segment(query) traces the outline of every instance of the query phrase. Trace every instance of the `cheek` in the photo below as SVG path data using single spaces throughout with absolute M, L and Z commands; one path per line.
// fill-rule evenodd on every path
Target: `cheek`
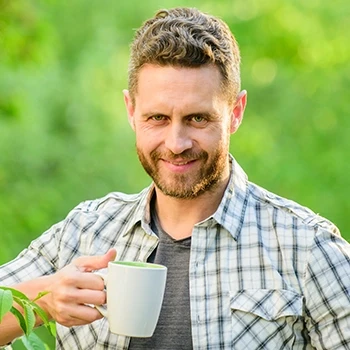
M 203 137 L 202 138 L 202 142 L 203 146 L 206 145 L 206 147 L 213 148 L 221 148 L 222 146 L 227 144 L 231 134 L 230 133 L 230 127 L 228 126 L 224 128 L 218 128 L 212 129 L 207 131 L 205 136 Z
M 141 128 L 139 129 L 136 128 L 135 133 L 136 137 L 136 141 L 137 147 L 142 149 L 144 151 L 148 151 L 150 152 L 158 148 L 162 143 L 162 137 L 160 133 L 159 132 L 155 132 L 149 129 L 146 130 Z

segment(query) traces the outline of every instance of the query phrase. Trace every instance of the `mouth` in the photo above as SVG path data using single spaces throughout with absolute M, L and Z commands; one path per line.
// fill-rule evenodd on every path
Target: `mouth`
M 173 172 L 177 172 L 184 173 L 192 169 L 193 165 L 193 164 L 197 161 L 193 159 L 191 160 L 174 160 L 160 159 L 163 161 L 167 168 Z
M 163 160 L 173 165 L 178 166 L 182 166 L 190 163 L 194 161 L 195 160 L 179 161 L 173 161 Z

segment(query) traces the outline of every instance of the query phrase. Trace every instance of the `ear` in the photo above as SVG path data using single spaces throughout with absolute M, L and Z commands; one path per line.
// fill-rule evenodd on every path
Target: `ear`
M 124 100 L 128 116 L 128 120 L 131 127 L 135 132 L 134 112 L 134 107 L 128 90 L 123 90 Z
M 247 92 L 248 91 L 244 90 L 239 93 L 237 97 L 236 102 L 232 111 L 231 120 L 231 125 L 230 130 L 231 134 L 235 133 L 238 129 L 242 121 L 247 101 Z

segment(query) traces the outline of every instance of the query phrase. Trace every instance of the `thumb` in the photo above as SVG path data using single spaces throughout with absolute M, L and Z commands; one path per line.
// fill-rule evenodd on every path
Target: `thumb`
M 106 254 L 97 256 L 83 256 L 78 258 L 73 261 L 73 263 L 80 271 L 87 272 L 91 272 L 89 271 L 105 268 L 108 266 L 108 262 L 115 260 L 116 256 L 116 250 L 112 247 Z

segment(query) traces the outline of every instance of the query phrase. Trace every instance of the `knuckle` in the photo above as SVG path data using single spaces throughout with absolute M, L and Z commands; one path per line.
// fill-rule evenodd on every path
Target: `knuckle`
M 56 322 L 62 325 L 67 326 L 69 323 L 69 318 L 65 316 L 65 314 L 60 311 L 57 311 L 54 318 Z
M 61 284 L 66 285 L 74 285 L 76 280 L 76 273 L 71 273 L 69 274 L 63 274 L 63 276 L 61 276 Z
M 62 288 L 64 289 L 59 290 L 55 293 L 55 297 L 56 303 L 59 307 L 63 307 L 63 303 L 70 302 L 75 299 L 74 298 L 74 294 L 73 296 L 72 293 L 68 288 Z
M 97 286 L 99 290 L 104 290 L 105 287 L 104 282 L 102 279 L 103 278 L 99 278 L 97 282 L 96 283 Z
M 64 306 L 64 305 L 61 304 L 57 304 L 55 308 L 55 310 L 56 318 L 60 320 L 64 320 L 66 317 L 64 316 L 68 313 L 65 311 L 67 311 Z
M 101 292 L 101 294 L 100 292 L 97 300 L 98 304 L 96 305 L 102 305 L 106 303 L 106 296 L 105 292 Z
M 104 284 L 104 280 L 100 276 L 92 274 L 91 275 L 92 277 L 91 282 L 93 286 L 93 289 L 98 290 L 104 290 L 105 286 Z

